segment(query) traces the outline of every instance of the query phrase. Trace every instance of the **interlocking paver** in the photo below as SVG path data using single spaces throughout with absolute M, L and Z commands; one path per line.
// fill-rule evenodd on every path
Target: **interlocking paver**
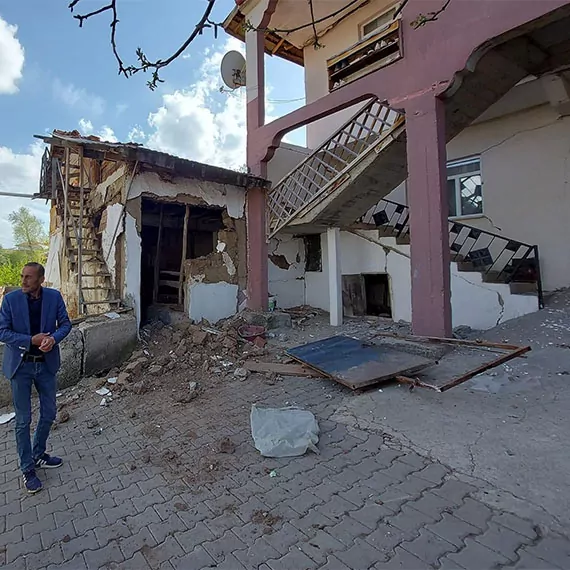
M 62 549 L 63 555 L 66 561 L 73 559 L 76 555 L 85 551 L 86 550 L 96 550 L 100 548 L 95 534 L 93 530 L 89 530 L 84 534 L 66 541 L 62 540 L 60 544 Z
M 106 546 L 110 541 L 131 536 L 132 533 L 126 522 L 121 520 L 109 525 L 95 527 L 94 530 L 96 536 L 99 544 L 102 547 Z
M 491 509 L 482 503 L 470 498 L 466 498 L 461 507 L 454 511 L 454 516 L 483 530 L 486 529 L 488 523 L 491 517 L 492 513 Z
M 283 555 L 285 555 L 291 546 L 300 544 L 299 543 L 307 540 L 307 536 L 290 523 L 286 521 L 279 529 L 269 534 L 265 534 L 261 540 L 265 541 L 268 544 Z
M 524 549 L 524 551 L 536 557 L 546 561 L 561 568 L 570 568 L 570 543 L 567 539 L 550 536 L 546 536 L 533 546 Z
M 524 551 L 520 553 L 519 559 L 512 569 L 519 570 L 553 570 L 554 567 L 552 563 L 546 561 L 536 557 Z
M 36 534 L 29 539 L 15 542 L 10 542 L 6 548 L 6 560 L 8 564 L 15 561 L 19 557 L 34 553 L 38 553 L 42 550 L 42 546 L 40 536 Z
M 518 558 L 517 551 L 524 545 L 532 542 L 528 538 L 507 528 L 492 522 L 491 522 L 485 532 L 481 535 L 475 538 L 476 541 L 493 550 L 498 552 L 515 562 Z
M 201 543 L 203 547 L 216 563 L 223 561 L 228 554 L 247 549 L 247 545 L 242 542 L 232 531 L 227 531 L 223 536 L 212 541 L 205 542 Z
M 124 556 L 116 542 L 110 542 L 107 546 L 93 550 L 85 550 L 83 553 L 86 564 L 89 569 L 93 569 L 108 566 L 112 563 L 119 563 L 124 561 Z
M 374 570 L 425 570 L 430 567 L 428 564 L 409 552 L 408 552 L 401 547 L 397 547 L 394 552 L 394 556 L 387 562 L 379 562 L 373 565 Z
M 350 568 L 358 569 L 363 568 L 369 568 L 377 562 L 380 561 L 387 560 L 387 556 L 383 553 L 361 539 L 356 539 L 354 545 L 346 551 L 336 552 L 334 555 Z
M 414 535 L 409 532 L 403 531 L 393 526 L 386 524 L 380 524 L 374 531 L 366 536 L 365 540 L 375 548 L 387 556 L 390 556 L 394 548 L 406 540 L 411 540 Z
M 460 505 L 465 497 L 476 491 L 476 488 L 471 485 L 455 479 L 451 479 L 444 482 L 443 485 L 433 490 L 433 493 L 442 497 L 451 503 L 456 505 Z
M 370 529 L 360 522 L 348 515 L 347 515 L 337 524 L 326 529 L 329 534 L 342 543 L 347 546 L 351 546 L 354 541 L 358 536 L 363 538 L 369 535 Z
M 156 539 L 154 537 L 147 528 L 142 528 L 137 534 L 124 538 L 119 541 L 119 546 L 126 560 L 133 558 L 135 554 L 140 552 L 144 546 L 152 547 L 157 545 Z
M 492 520 L 497 523 L 508 528 L 533 540 L 538 537 L 537 526 L 531 522 L 506 512 L 501 512 L 493 515 Z
M 167 520 L 160 523 L 153 523 L 148 525 L 148 529 L 159 544 L 165 540 L 167 536 L 171 536 L 178 532 L 186 531 L 187 528 L 183 521 L 174 512 Z
M 434 524 L 427 525 L 427 528 L 437 535 L 458 547 L 463 546 L 464 539 L 470 535 L 480 534 L 482 531 L 476 527 L 465 522 L 447 513 L 444 513 L 441 520 Z
M 425 525 L 436 521 L 436 518 L 416 510 L 406 504 L 398 514 L 387 519 L 391 525 L 408 532 L 416 532 Z
M 335 538 L 325 531 L 320 530 L 312 538 L 305 542 L 298 544 L 298 547 L 313 560 L 319 563 L 325 563 L 327 558 L 328 554 L 338 551 L 344 550 L 346 546 Z
M 249 570 L 257 570 L 260 564 L 270 559 L 277 559 L 282 555 L 278 551 L 261 538 L 260 538 L 246 550 L 241 550 L 235 553 L 236 558 L 241 562 L 243 566 Z
M 412 554 L 427 564 L 431 565 L 435 565 L 440 558 L 444 555 L 457 550 L 457 547 L 438 536 L 423 528 L 418 537 L 410 541 L 401 543 L 401 548 Z
M 301 551 L 296 548 L 292 548 L 289 552 L 282 557 L 276 560 L 268 560 L 267 565 L 273 570 L 310 570 L 317 567 L 317 564 Z
M 493 568 L 500 565 L 505 565 L 510 562 L 506 557 L 482 545 L 471 538 L 465 539 L 465 548 L 456 553 L 446 556 L 451 563 L 455 563 L 467 570 L 479 570 L 483 568 Z

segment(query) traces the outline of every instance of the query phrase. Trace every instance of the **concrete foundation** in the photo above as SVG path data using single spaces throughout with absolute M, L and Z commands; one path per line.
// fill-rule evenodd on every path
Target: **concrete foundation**
M 131 353 L 137 341 L 137 327 L 136 318 L 130 315 L 114 320 L 106 319 L 102 322 L 85 322 L 78 327 L 83 337 L 83 375 L 88 376 L 110 369 L 121 364 Z
M 125 359 L 129 357 L 137 341 L 137 329 L 136 318 L 132 315 L 122 315 L 119 319 L 111 320 L 105 317 L 94 321 L 85 322 L 73 328 L 70 334 L 60 345 L 61 353 L 61 366 L 58 376 L 58 385 L 60 389 L 69 387 L 77 383 L 82 376 L 94 375 L 120 365 Z M 0 374 L 0 407 L 11 403 L 11 390 L 9 382 Z M 0 343 L 0 370 L 3 362 L 4 344 Z

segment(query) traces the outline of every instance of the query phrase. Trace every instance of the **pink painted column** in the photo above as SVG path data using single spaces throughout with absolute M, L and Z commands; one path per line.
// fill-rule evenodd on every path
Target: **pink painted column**
M 406 105 L 407 159 L 408 170 L 407 193 L 410 213 L 411 252 L 412 314 L 413 334 L 427 336 L 450 337 L 452 333 L 449 238 L 448 233 L 448 207 L 446 171 L 445 111 L 443 102 L 431 92 L 408 101 Z
M 248 308 L 257 311 L 266 311 L 268 303 L 268 254 L 265 219 L 266 213 L 266 189 L 257 187 L 247 189 L 247 241 L 248 271 L 247 275 L 248 301 Z
M 266 189 L 257 187 L 247 189 L 247 278 L 248 308 L 258 311 L 266 311 L 268 307 L 268 249 L 266 229 Z M 246 31 L 246 53 L 247 69 L 246 73 L 247 95 L 247 165 L 250 173 L 262 178 L 267 178 L 267 164 L 256 159 L 253 155 L 252 141 L 257 131 L 265 122 L 265 96 L 264 33 L 255 30 Z M 264 11 L 261 17 L 261 23 L 268 21 L 271 11 L 268 17 Z

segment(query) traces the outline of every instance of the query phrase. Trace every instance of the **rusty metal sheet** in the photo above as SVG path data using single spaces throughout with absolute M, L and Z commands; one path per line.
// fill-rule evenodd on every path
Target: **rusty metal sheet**
M 403 375 L 413 374 L 435 363 L 430 359 L 391 347 L 371 344 L 349 337 L 339 335 L 297 347 L 288 350 L 287 354 L 296 360 L 328 376 L 353 390 L 365 387 Z

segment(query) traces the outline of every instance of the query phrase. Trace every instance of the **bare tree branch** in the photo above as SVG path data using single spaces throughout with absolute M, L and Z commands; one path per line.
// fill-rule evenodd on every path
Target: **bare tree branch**
M 421 13 L 411 22 L 411 26 L 415 29 L 417 29 L 425 25 L 426 23 L 431 22 L 438 20 L 439 15 L 445 11 L 451 2 L 451 0 L 446 0 L 442 6 L 436 11 L 430 12 L 426 15 Z M 406 2 L 409 0 L 405 0 Z
M 221 25 L 210 20 L 210 15 L 217 0 L 207 0 L 207 5 L 203 14 L 190 36 L 183 43 L 171 56 L 164 60 L 160 59 L 153 61 L 149 60 L 141 48 L 137 48 L 136 53 L 139 65 L 125 65 L 118 51 L 116 42 L 117 28 L 119 21 L 117 13 L 117 0 L 110 0 L 109 4 L 91 12 L 74 15 L 74 18 L 79 21 L 79 26 L 82 27 L 85 20 L 108 11 L 112 11 L 112 19 L 110 24 L 111 30 L 111 44 L 114 56 L 118 64 L 118 68 L 119 74 L 129 77 L 140 71 L 146 72 L 152 70 L 152 79 L 146 83 L 151 90 L 155 90 L 159 83 L 163 82 L 159 74 L 159 70 L 167 66 L 183 54 L 188 47 L 197 36 L 202 34 L 205 28 L 214 28 L 214 37 L 217 37 L 217 29 Z M 81 0 L 73 0 L 68 6 L 72 13 Z

